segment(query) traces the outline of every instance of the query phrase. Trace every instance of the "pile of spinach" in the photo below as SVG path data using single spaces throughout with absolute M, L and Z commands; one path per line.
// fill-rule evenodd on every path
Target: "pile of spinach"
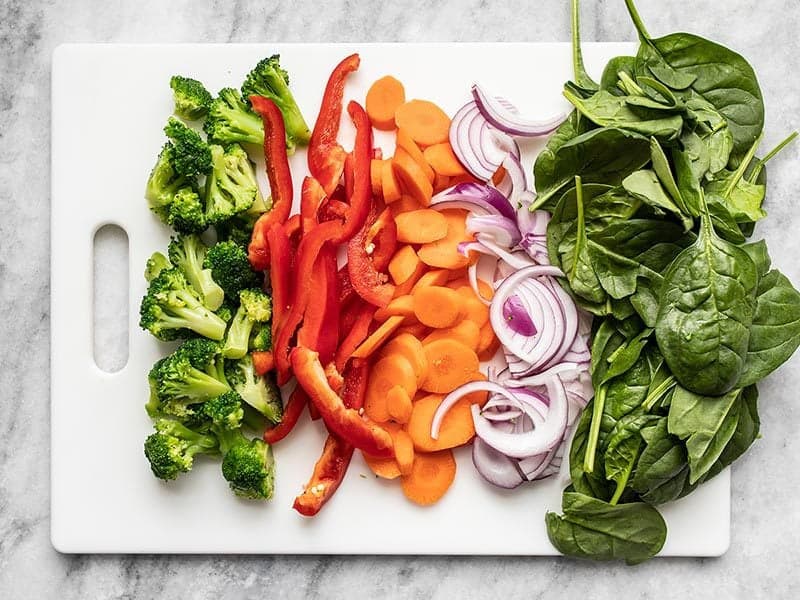
M 582 308 L 594 314 L 591 369 L 595 395 L 576 426 L 569 457 L 572 485 L 564 491 L 562 516 L 549 512 L 546 519 L 550 541 L 564 554 L 594 559 L 623 559 L 632 565 L 654 556 L 663 546 L 667 528 L 656 506 L 688 494 L 741 456 L 759 435 L 756 383 L 786 361 L 800 344 L 800 294 L 780 272 L 772 268 L 764 241 L 748 242 L 756 222 L 765 216 L 766 164 L 795 134 L 761 159 L 756 157 L 764 122 L 763 101 L 755 73 L 746 60 L 729 49 L 695 35 L 678 33 L 655 39 L 649 36 L 631 0 L 624 0 L 641 40 L 637 55 L 612 58 L 598 84 L 585 71 L 580 52 L 577 0 L 572 0 L 574 80 L 566 84 L 564 94 L 576 108 L 551 138 L 534 166 L 537 199 L 533 207 L 552 211 L 547 243 L 551 261 L 565 272 L 564 285 Z

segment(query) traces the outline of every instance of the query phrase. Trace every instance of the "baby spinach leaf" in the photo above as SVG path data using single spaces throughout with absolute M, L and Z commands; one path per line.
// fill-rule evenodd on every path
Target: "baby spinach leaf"
M 549 539 L 558 550 L 568 556 L 598 560 L 623 559 L 629 564 L 638 564 L 656 555 L 662 549 L 666 536 L 666 524 L 657 509 L 643 503 L 633 503 L 614 505 L 567 488 L 563 494 L 562 503 L 563 516 L 547 512 L 546 521 Z
M 719 197 L 711 196 L 706 198 L 707 205 L 712 224 L 716 233 L 722 238 L 727 241 L 736 244 L 740 244 L 745 243 L 746 239 L 733 216 L 724 202 Z
M 720 456 L 733 435 L 738 426 L 741 390 L 736 388 L 721 396 L 716 397 L 700 395 L 678 386 L 673 395 L 668 418 L 668 428 L 670 433 L 684 440 L 687 449 L 690 474 L 689 482 L 693 483 L 707 473 Z
M 707 214 L 702 217 L 699 235 L 695 243 L 681 252 L 666 271 L 660 294 L 660 307 L 655 330 L 658 343 L 667 363 L 678 381 L 686 388 L 699 394 L 714 395 L 723 394 L 735 386 L 741 374 L 748 346 L 749 332 L 753 317 L 758 276 L 754 262 L 744 250 L 719 238 L 713 231 L 710 219 Z
M 773 371 L 790 358 L 800 344 L 800 294 L 786 277 L 777 270 L 772 270 L 762 277 L 758 286 L 755 309 L 743 371 L 737 385 L 747 386 L 758 381 Z
M 582 55 L 580 37 L 580 13 L 579 0 L 572 0 L 571 6 L 572 28 L 572 45 L 574 80 L 576 85 L 583 91 L 590 94 L 598 90 L 599 88 L 598 84 L 590 77 L 586 71 Z
M 646 444 L 639 457 L 630 485 L 646 503 L 657 505 L 672 501 L 682 496 L 688 485 L 689 468 L 687 455 L 685 447 L 679 439 L 668 432 L 667 417 L 661 417 L 657 422 L 641 429 L 641 435 Z
M 672 199 L 683 215 L 691 215 L 686 207 L 675 179 L 672 172 L 669 161 L 664 150 L 656 138 L 651 138 L 650 141 L 652 168 L 661 184 Z
M 614 95 L 622 95 L 623 93 L 618 86 L 619 77 L 620 73 L 625 73 L 630 76 L 634 75 L 635 65 L 635 57 L 631 56 L 619 56 L 611 59 L 606 66 L 601 77 L 600 88 Z
M 764 277 L 770 269 L 771 264 L 771 260 L 765 240 L 764 239 L 748 243 L 741 246 L 744 251 L 746 251 L 756 266 L 758 274 L 760 278 Z M 761 288 L 761 280 L 758 287 Z
M 671 149 L 671 156 L 675 169 L 676 181 L 682 198 L 689 214 L 696 216 L 700 215 L 703 199 L 703 194 L 701 182 L 710 168 L 710 158 L 708 148 L 700 136 L 693 132 L 687 132 L 681 136 L 679 145 Z
M 641 429 L 659 419 L 657 415 L 641 414 L 627 414 L 619 420 L 610 434 L 608 444 L 603 456 L 606 478 L 616 483 L 615 493 L 609 502 L 613 505 L 621 498 L 639 456 L 641 450 L 644 445 L 644 441 L 640 434 Z
M 600 383 L 604 383 L 628 371 L 637 361 L 648 342 L 653 330 L 648 328 L 643 330 L 615 353 L 612 361 L 601 379 Z
M 704 482 L 709 480 L 744 454 L 759 435 L 760 425 L 760 420 L 757 409 L 758 391 L 754 384 L 744 389 L 739 399 L 739 419 L 733 435 L 718 459 L 703 478 Z
M 630 174 L 622 183 L 622 187 L 631 195 L 652 207 L 658 212 L 671 213 L 679 219 L 687 231 L 693 227 L 693 219 L 681 209 L 666 192 L 655 172 L 649 169 L 643 169 Z
M 592 418 L 591 400 L 589 405 L 583 411 L 578 422 L 571 444 L 569 454 L 570 475 L 573 486 L 579 492 L 598 498 L 609 499 L 613 492 L 611 486 L 605 477 L 600 453 L 596 454 L 591 472 L 585 472 L 584 463 Z

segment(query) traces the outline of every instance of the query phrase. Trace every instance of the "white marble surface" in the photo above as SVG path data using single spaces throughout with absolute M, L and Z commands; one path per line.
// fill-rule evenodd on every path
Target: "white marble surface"
M 412 597 L 416 598 L 615 597 L 621 594 L 637 598 L 685 597 L 709 592 L 720 598 L 796 597 L 800 582 L 798 571 L 800 468 L 799 410 L 796 398 L 800 383 L 800 361 L 797 357 L 762 385 L 762 438 L 733 469 L 732 548 L 723 558 L 655 560 L 635 568 L 552 559 L 394 557 L 184 557 L 67 556 L 56 553 L 49 544 L 48 292 L 49 260 L 49 80 L 52 50 L 61 42 L 419 41 L 568 41 L 568 0 L 510 1 L 449 0 L 434 2 L 346 0 L 303 2 L 164 0 L 73 2 L 0 0 L 0 205 L 4 216 L 0 221 L 0 493 L 0 598 L 210 598 L 233 599 L 270 597 L 327 598 Z M 639 7 L 652 33 L 691 29 L 734 47 L 750 59 L 759 74 L 767 105 L 767 146 L 800 125 L 800 81 L 792 72 L 800 52 L 800 6 L 796 0 L 639 0 Z M 794 282 L 800 282 L 800 239 L 797 235 L 800 145 L 795 145 L 771 165 L 770 217 L 756 232 L 769 240 L 774 261 Z M 621 0 L 584 1 L 584 39 L 600 41 L 632 40 L 634 36 Z M 111 128 L 108 143 L 124 147 L 124 140 L 114 140 Z

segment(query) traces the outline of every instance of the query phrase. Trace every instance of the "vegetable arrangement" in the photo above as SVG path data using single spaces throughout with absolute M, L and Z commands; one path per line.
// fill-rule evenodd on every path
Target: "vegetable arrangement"
M 754 71 L 740 55 L 707 40 L 684 32 L 652 39 L 631 0 L 625 1 L 640 38 L 638 55 L 610 60 L 599 84 L 588 76 L 581 61 L 577 17 L 577 0 L 573 0 L 574 80 L 565 85 L 564 95 L 576 108 L 554 134 L 534 166 L 537 197 L 532 206 L 552 212 L 546 238 L 551 262 L 565 273 L 563 282 L 580 308 L 596 316 L 592 330 L 591 369 L 594 398 L 579 420 L 569 453 L 571 484 L 563 494 L 563 515 L 546 515 L 549 539 L 563 554 L 594 559 L 623 559 L 632 564 L 651 558 L 662 548 L 667 531 L 656 506 L 684 496 L 742 456 L 759 434 L 756 384 L 791 356 L 800 342 L 800 295 L 782 273 L 772 268 L 764 241 L 749 242 L 755 222 L 765 217 L 766 164 L 795 134 L 759 160 L 756 156 L 763 129 L 764 105 Z

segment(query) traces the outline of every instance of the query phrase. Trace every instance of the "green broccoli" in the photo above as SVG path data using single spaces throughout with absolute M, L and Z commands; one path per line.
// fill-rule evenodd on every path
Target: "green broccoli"
M 202 409 L 203 414 L 210 420 L 215 428 L 232 429 L 237 429 L 241 428 L 244 416 L 244 411 L 241 397 L 234 391 L 229 391 L 214 398 L 208 400 L 203 404 Z
M 248 102 L 251 95 L 256 95 L 271 99 L 278 107 L 282 113 L 286 132 L 286 145 L 290 152 L 298 145 L 303 146 L 307 145 L 310 139 L 311 133 L 289 88 L 289 77 L 287 72 L 280 67 L 280 55 L 274 55 L 260 61 L 247 76 L 241 88 L 244 99 Z
M 198 292 L 194 289 L 180 270 L 174 267 L 161 270 L 151 282 L 140 306 L 140 327 L 148 331 L 158 339 L 165 341 L 189 337 L 193 332 L 214 340 L 220 340 L 225 336 L 226 323 L 204 304 Z
M 211 95 L 201 82 L 191 78 L 175 75 L 170 80 L 170 86 L 173 92 L 174 106 L 175 113 L 187 120 L 196 120 L 201 118 L 207 114 L 209 105 L 211 104 L 212 99 Z
M 218 441 L 214 436 L 201 433 L 192 430 L 172 419 L 158 418 L 154 424 L 156 432 L 147 437 L 144 444 L 144 453 L 150 463 L 151 469 L 155 476 L 164 480 L 175 480 L 180 473 L 188 472 L 193 467 L 193 459 L 196 454 L 217 454 L 219 446 Z
M 230 305 L 229 303 L 223 302 L 219 309 L 215 310 L 215 314 L 225 321 L 226 323 L 230 322 L 236 309 L 236 307 Z
M 155 418 L 161 414 L 161 403 L 158 392 L 158 379 L 157 375 L 163 364 L 166 358 L 162 358 L 155 363 L 148 374 L 149 396 L 148 401 L 145 405 L 146 411 L 151 418 Z
M 272 331 L 270 321 L 262 324 L 256 324 L 253 328 L 253 332 L 250 339 L 249 350 L 254 351 L 267 351 L 272 350 Z
M 175 194 L 169 208 L 167 216 L 166 223 L 179 233 L 202 233 L 207 227 L 203 201 L 198 193 L 194 189 L 186 187 L 180 190 Z
M 279 423 L 282 417 L 283 409 L 281 394 L 273 376 L 269 375 L 265 377 L 260 376 L 255 372 L 251 356 L 247 353 L 243 358 L 229 363 L 226 369 L 226 378 L 231 388 L 237 392 L 246 403 L 255 409 L 273 424 Z
M 172 266 L 166 256 L 160 252 L 154 252 L 148 260 L 147 259 L 144 275 L 146 281 L 150 282 L 163 270 L 171 267 Z
M 230 487 L 237 496 L 252 499 L 269 499 L 273 496 L 274 484 L 274 460 L 271 447 L 259 438 L 248 440 L 240 429 L 230 429 L 214 426 L 213 428 L 219 439 L 220 447 L 223 453 L 222 472 Z
M 189 178 L 210 173 L 212 169 L 212 158 L 209 146 L 198 133 L 174 117 L 170 117 L 164 131 L 173 143 L 174 147 L 172 154 L 172 166 L 176 173 Z
M 174 169 L 174 160 L 175 148 L 169 141 L 163 147 L 151 172 L 146 185 L 145 196 L 152 211 L 157 214 L 164 223 L 168 223 L 170 207 L 178 191 L 184 188 L 191 188 L 191 180 L 179 174 Z
M 253 204 L 249 210 L 239 214 L 228 220 L 218 224 L 214 227 L 219 241 L 232 240 L 246 249 L 249 245 L 255 224 L 261 215 L 272 209 L 272 200 L 270 196 L 264 197 L 259 191 Z
M 245 151 L 238 144 L 234 144 L 225 149 L 217 145 L 211 145 L 211 153 L 213 161 L 213 169 L 206 181 L 206 202 L 205 213 L 207 222 L 213 224 L 219 224 L 251 209 L 260 195 L 255 173 L 252 165 Z
M 182 418 L 190 417 L 196 413 L 192 405 L 200 404 L 211 398 L 218 397 L 231 389 L 223 376 L 224 362 L 219 356 L 219 345 L 209 340 L 201 338 L 193 338 L 185 342 L 170 355 L 155 365 L 151 373 L 159 403 L 158 412 Z
M 251 334 L 255 325 L 268 322 L 271 318 L 272 313 L 271 298 L 259 289 L 252 288 L 240 291 L 240 305 L 230 323 L 222 349 L 222 353 L 226 358 L 235 359 L 241 358 L 248 352 Z
M 264 139 L 263 123 L 261 117 L 252 112 L 248 106 L 243 100 L 238 90 L 231 88 L 220 89 L 220 93 L 210 104 L 208 113 L 204 125 L 204 129 L 208 136 L 209 140 L 219 144 L 244 143 L 263 145 Z
M 210 269 L 214 280 L 221 286 L 228 301 L 235 304 L 239 302 L 239 293 L 244 289 L 261 287 L 261 276 L 251 269 L 247 253 L 245 249 L 233 241 L 222 241 L 209 248 L 205 258 L 204 267 Z
M 203 243 L 198 235 L 180 235 L 172 238 L 168 248 L 169 259 L 174 266 L 181 270 L 187 280 L 202 297 L 205 305 L 214 312 L 223 304 L 224 290 L 213 280 L 211 270 L 203 267 L 204 260 L 208 249 Z

